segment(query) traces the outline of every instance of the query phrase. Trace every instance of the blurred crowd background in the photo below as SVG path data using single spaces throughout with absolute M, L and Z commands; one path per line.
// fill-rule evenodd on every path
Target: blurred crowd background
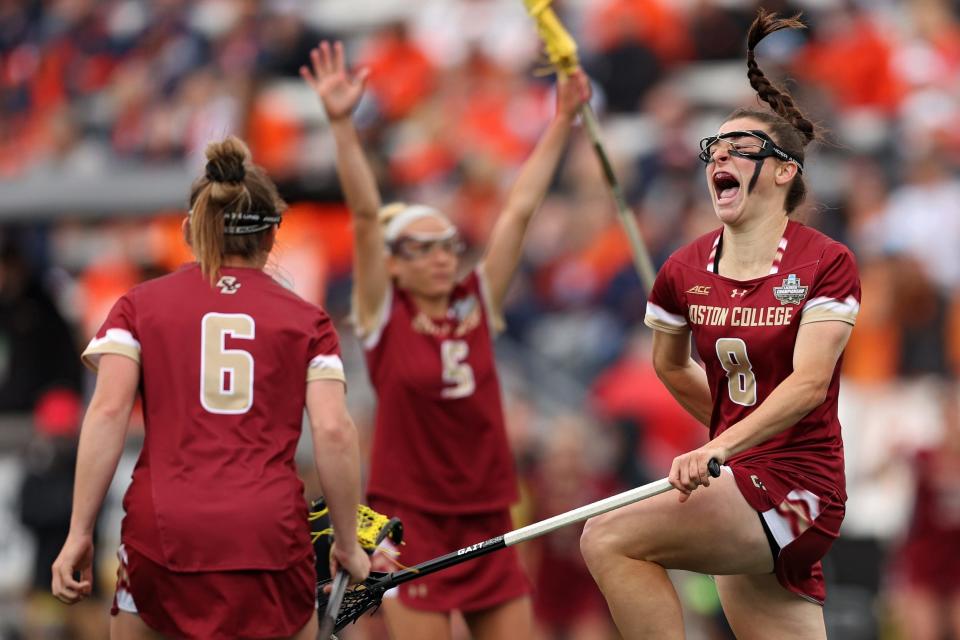
M 201 172 L 203 145 L 230 132 L 244 137 L 291 204 L 269 270 L 304 297 L 327 307 L 339 323 L 349 375 L 351 410 L 368 443 L 373 403 L 358 346 L 346 321 L 350 281 L 350 229 L 333 166 L 333 144 L 321 109 L 296 72 L 319 39 L 343 39 L 350 63 L 371 68 L 368 92 L 355 117 L 387 200 L 422 201 L 440 207 L 457 222 L 470 246 L 466 265 L 477 258 L 517 169 L 552 115 L 552 86 L 535 32 L 518 0 L 0 0 L 0 639 L 104 638 L 122 496 L 143 430 L 137 419 L 101 524 L 99 599 L 70 610 L 48 598 L 49 566 L 67 531 L 77 428 L 93 381 L 76 358 L 117 297 L 138 281 L 163 274 L 191 258 L 179 234 L 190 180 Z M 804 14 L 809 30 L 776 33 L 761 44 L 758 57 L 769 76 L 787 84 L 801 107 L 820 125 L 825 140 L 808 153 L 806 174 L 812 193 L 799 218 L 851 246 L 858 258 L 863 288 L 862 312 L 845 357 L 841 410 L 846 446 L 849 501 L 842 536 L 824 563 L 829 592 L 826 616 L 831 638 L 960 638 L 960 398 L 956 381 L 960 359 L 960 2 L 949 0 L 555 0 L 555 7 L 578 41 L 583 65 L 593 79 L 596 109 L 619 176 L 658 266 L 677 247 L 716 226 L 696 146 L 735 106 L 756 104 L 745 76 L 745 34 L 757 7 Z M 545 517 L 666 474 L 673 456 L 704 441 L 707 434 L 674 404 L 649 366 L 650 331 L 641 325 L 646 301 L 592 149 L 579 132 L 534 223 L 507 310 L 508 328 L 497 346 L 510 432 L 524 484 L 517 524 Z M 538 632 L 543 640 L 614 638 L 605 607 L 579 557 L 577 526 L 523 547 L 534 585 Z M 729 638 L 710 578 L 678 573 L 675 577 L 689 618 L 689 638 Z M 377 617 L 342 634 L 349 640 L 384 637 Z M 309 492 L 317 492 L 305 446 L 304 473 Z

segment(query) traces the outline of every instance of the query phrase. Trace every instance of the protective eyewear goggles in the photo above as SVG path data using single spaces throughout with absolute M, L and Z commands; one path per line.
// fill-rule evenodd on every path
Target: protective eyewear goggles
M 451 255 L 458 256 L 464 252 L 465 244 L 459 235 L 456 229 L 452 227 L 443 233 L 420 234 L 404 234 L 387 244 L 390 253 L 405 259 L 417 259 L 431 254 L 436 247 Z
M 713 162 L 713 158 L 721 143 L 725 143 L 729 150 L 730 154 L 754 160 L 761 160 L 767 157 L 775 157 L 786 162 L 791 162 L 797 165 L 801 174 L 803 170 L 803 165 L 801 161 L 777 145 L 767 133 L 761 130 L 746 130 L 742 131 L 734 131 L 704 138 L 700 142 L 700 151 L 699 158 L 706 164 Z

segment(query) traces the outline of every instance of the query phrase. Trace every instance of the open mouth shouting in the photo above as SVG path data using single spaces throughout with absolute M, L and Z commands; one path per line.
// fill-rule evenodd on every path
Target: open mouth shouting
M 715 172 L 712 177 L 716 200 L 718 205 L 729 205 L 735 201 L 740 191 L 741 186 L 737 178 L 728 172 L 720 170 Z

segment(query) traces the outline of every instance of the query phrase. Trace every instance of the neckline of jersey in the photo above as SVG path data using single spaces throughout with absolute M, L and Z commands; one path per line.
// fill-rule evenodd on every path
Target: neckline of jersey
M 718 273 L 707 268 L 701 267 L 700 269 L 710 275 L 731 283 L 746 284 L 759 283 L 773 276 L 781 276 L 783 271 L 782 267 L 786 258 L 789 241 L 799 223 L 789 218 L 787 224 L 778 243 L 782 243 L 785 239 L 788 242 L 787 247 L 781 252 L 776 252 L 773 260 L 771 261 L 770 268 L 777 264 L 779 255 L 779 268 L 777 272 L 769 273 L 750 279 L 740 280 Z M 711 253 L 715 250 L 722 236 L 725 227 L 720 227 L 711 246 Z M 710 259 L 710 263 L 718 258 L 714 257 Z

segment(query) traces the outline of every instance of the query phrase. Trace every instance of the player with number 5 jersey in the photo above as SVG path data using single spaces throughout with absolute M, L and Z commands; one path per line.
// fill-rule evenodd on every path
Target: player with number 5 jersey
M 590 97 L 589 83 L 582 72 L 560 81 L 557 90 L 557 112 L 522 169 L 494 228 L 482 262 L 463 278 L 458 278 L 459 257 L 463 244 L 450 220 L 438 210 L 424 205 L 382 205 L 379 191 L 350 118 L 363 92 L 366 72 L 350 73 L 345 69 L 342 45 L 323 43 L 311 53 L 311 68 L 301 68 L 301 74 L 323 104 L 336 143 L 338 174 L 354 220 L 354 320 L 365 350 L 370 377 L 378 398 L 368 491 L 371 507 L 402 518 L 407 535 L 400 560 L 408 566 L 500 534 L 512 528 L 508 506 L 517 499 L 515 472 L 507 440 L 491 340 L 502 322 L 501 307 L 520 257 L 525 231 L 548 187 L 580 105 Z M 384 605 L 391 637 L 423 640 L 450 638 L 450 613 L 460 609 L 477 639 L 532 636 L 529 586 L 513 551 L 508 550 L 483 563 L 467 563 L 399 587 L 399 598 L 386 598 Z
M 81 431 L 71 532 L 54 567 L 53 592 L 68 604 L 88 595 L 93 523 L 122 451 L 129 415 L 139 391 L 145 416 L 145 440 L 125 497 L 116 595 L 112 611 L 111 638 L 147 637 L 150 629 L 172 638 L 316 638 L 315 590 L 316 574 L 305 501 L 294 458 L 307 408 L 321 485 L 338 535 L 332 563 L 346 568 L 357 581 L 369 572 L 369 560 L 356 542 L 356 506 L 360 498 L 359 453 L 356 430 L 345 408 L 345 382 L 337 334 L 326 312 L 296 296 L 262 271 L 285 206 L 268 177 L 251 162 L 246 145 L 233 137 L 208 146 L 206 173 L 194 183 L 184 231 L 198 260 L 169 275 L 142 283 L 120 298 L 82 356 L 98 373 L 96 388 Z

